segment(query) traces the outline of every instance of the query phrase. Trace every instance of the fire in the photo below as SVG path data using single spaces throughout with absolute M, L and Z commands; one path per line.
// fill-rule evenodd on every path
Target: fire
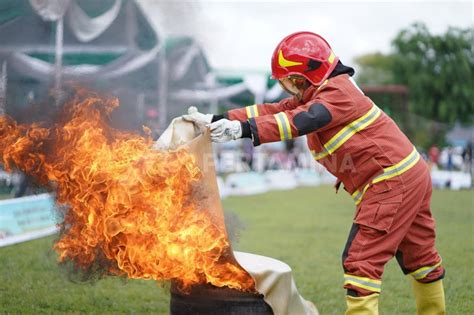
M 54 247 L 58 253 L 60 262 L 71 261 L 78 268 L 86 271 L 94 268 L 96 261 L 106 261 L 106 273 L 138 279 L 176 280 L 184 291 L 192 285 L 208 283 L 219 287 L 226 286 L 240 290 L 253 291 L 254 281 L 233 259 L 224 226 L 210 214 L 209 209 L 201 209 L 199 203 L 199 190 L 202 174 L 193 155 L 183 148 L 171 151 L 158 151 L 151 148 L 153 143 L 149 134 L 144 136 L 111 128 L 108 123 L 109 115 L 118 105 L 118 99 L 101 99 L 96 95 L 79 91 L 66 105 L 60 119 L 49 128 L 40 124 L 22 125 L 6 116 L 0 116 L 0 155 L 6 170 L 18 169 L 36 178 L 39 183 L 55 190 L 57 203 L 66 207 L 61 235 Z

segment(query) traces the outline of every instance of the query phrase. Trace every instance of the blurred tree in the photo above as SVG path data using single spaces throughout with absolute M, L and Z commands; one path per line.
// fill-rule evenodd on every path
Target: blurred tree
M 355 58 L 355 62 L 359 65 L 362 71 L 358 73 L 358 83 L 365 85 L 385 85 L 394 83 L 394 78 L 392 70 L 393 66 L 393 59 L 394 59 L 392 55 L 386 55 L 376 52 L 378 53 L 371 53 L 360 56 Z
M 408 28 L 401 31 L 392 42 L 394 49 L 391 66 L 394 82 L 408 85 L 410 92 L 410 107 L 415 113 L 427 118 L 446 123 L 453 123 L 457 121 L 468 123 L 474 121 L 474 56 L 473 52 L 474 32 L 472 28 L 467 29 L 451 28 L 443 35 L 432 35 L 424 24 L 416 23 Z
M 474 29 L 449 28 L 445 34 L 439 35 L 432 35 L 423 23 L 416 23 L 400 31 L 392 42 L 393 52 L 387 55 L 379 53 L 366 54 L 355 59 L 360 68 L 358 79 L 361 84 L 370 85 L 402 84 L 408 86 L 410 111 L 423 117 L 443 123 L 453 123 L 457 121 L 468 123 L 474 123 L 474 59 L 473 47 L 474 39 Z

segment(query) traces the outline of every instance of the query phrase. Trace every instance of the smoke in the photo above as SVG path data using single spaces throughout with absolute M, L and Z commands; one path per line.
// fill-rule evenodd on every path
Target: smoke
M 245 224 L 240 218 L 237 213 L 234 212 L 230 210 L 225 209 L 224 211 L 224 215 L 225 225 L 228 236 L 228 238 L 233 248 L 239 242 L 240 236 L 242 232 L 242 231 L 246 229 L 246 225 Z

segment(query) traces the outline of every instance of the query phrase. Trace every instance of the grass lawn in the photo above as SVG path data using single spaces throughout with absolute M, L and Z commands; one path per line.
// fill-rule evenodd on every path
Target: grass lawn
M 223 202 L 226 210 L 237 213 L 246 226 L 235 249 L 277 258 L 289 264 L 293 269 L 297 285 L 301 294 L 307 299 L 314 301 L 322 314 L 342 314 L 345 307 L 345 292 L 342 288 L 342 270 L 340 258 L 351 223 L 353 212 L 353 205 L 350 198 L 345 194 L 334 195 L 333 187 L 324 186 L 245 197 L 230 197 Z M 93 313 L 97 314 L 141 313 L 168 314 L 169 299 L 166 287 L 157 286 L 155 282 L 109 278 L 101 280 L 94 284 L 79 284 L 69 281 L 67 275 L 56 263 L 56 255 L 51 249 L 54 236 L 0 249 L 0 313 L 27 313 L 31 314 L 48 313 Z M 473 225 L 474 195 L 473 190 L 457 192 L 445 191 L 434 191 L 433 210 L 438 226 L 438 247 L 443 257 L 443 263 L 447 270 L 445 285 L 448 314 L 474 314 L 472 265 L 474 259 Z M 381 296 L 380 314 L 416 314 L 409 281 L 403 276 L 394 259 L 387 266 L 383 279 L 383 292 Z

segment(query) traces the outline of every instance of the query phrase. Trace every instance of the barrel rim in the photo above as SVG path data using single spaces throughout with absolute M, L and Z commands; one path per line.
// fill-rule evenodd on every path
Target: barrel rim
M 254 300 L 262 300 L 264 296 L 263 294 L 256 292 L 247 292 L 227 287 L 218 287 L 211 284 L 205 284 L 193 285 L 188 291 L 184 292 L 180 290 L 177 282 L 172 280 L 170 289 L 170 293 L 175 296 L 188 298 L 192 297 L 209 299 L 216 300 L 245 300 L 249 301 Z

